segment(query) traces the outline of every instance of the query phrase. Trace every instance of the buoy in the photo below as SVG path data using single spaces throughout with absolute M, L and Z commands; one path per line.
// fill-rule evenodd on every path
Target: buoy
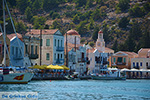
M 50 81 L 51 83 L 51 80 Z

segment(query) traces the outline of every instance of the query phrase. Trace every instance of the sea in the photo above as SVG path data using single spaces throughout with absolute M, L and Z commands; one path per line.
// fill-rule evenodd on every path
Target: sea
M 36 100 L 150 100 L 150 80 L 110 80 L 112 81 L 104 80 L 80 80 L 76 81 L 58 80 L 47 80 L 43 81 L 39 80 L 41 81 L 32 81 L 27 84 L 0 84 L 0 92 L 36 92 L 38 95 L 38 99 Z M 33 99 L 28 99 L 31 100 Z

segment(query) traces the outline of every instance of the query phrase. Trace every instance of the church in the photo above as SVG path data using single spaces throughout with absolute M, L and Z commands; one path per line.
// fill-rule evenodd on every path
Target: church
M 112 55 L 114 52 L 115 51 L 109 48 L 105 47 L 105 42 L 103 38 L 103 32 L 100 30 L 98 33 L 98 38 L 96 42 L 96 47 L 94 48 L 87 46 L 87 57 L 89 61 L 89 63 L 87 65 L 89 69 L 89 73 L 97 73 L 106 69 L 108 64 L 109 64 L 108 60 L 111 54 Z

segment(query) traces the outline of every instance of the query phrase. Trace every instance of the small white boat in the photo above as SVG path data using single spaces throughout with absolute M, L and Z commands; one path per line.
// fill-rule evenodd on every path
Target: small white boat
M 107 72 L 109 73 L 105 74 L 101 73 L 103 74 L 92 74 L 91 77 L 93 80 L 126 80 L 126 76 L 125 73 L 120 73 L 120 71 L 116 68 L 108 68 L 108 71 Z

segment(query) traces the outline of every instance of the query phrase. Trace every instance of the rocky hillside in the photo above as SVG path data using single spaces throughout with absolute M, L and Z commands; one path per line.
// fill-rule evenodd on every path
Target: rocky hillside
M 82 38 L 81 41 L 83 43 L 88 43 L 93 46 L 97 38 L 97 34 L 99 30 L 102 30 L 104 34 L 104 38 L 106 43 L 106 46 L 112 48 L 116 51 L 120 50 L 135 51 L 139 50 L 139 48 L 144 47 L 150 47 L 150 1 L 148 0 L 12 0 L 7 0 L 8 3 L 11 10 L 17 31 L 23 34 L 26 30 L 30 28 L 39 29 L 53 29 L 58 28 L 63 34 L 70 29 L 74 29 L 78 31 Z M 7 32 L 12 33 L 12 27 L 8 24 L 7 27 L 10 30 Z M 0 23 L 2 23 L 2 15 L 0 15 Z M 0 7 L 0 14 L 2 14 L 2 10 Z M 8 23 L 11 20 L 7 18 Z

